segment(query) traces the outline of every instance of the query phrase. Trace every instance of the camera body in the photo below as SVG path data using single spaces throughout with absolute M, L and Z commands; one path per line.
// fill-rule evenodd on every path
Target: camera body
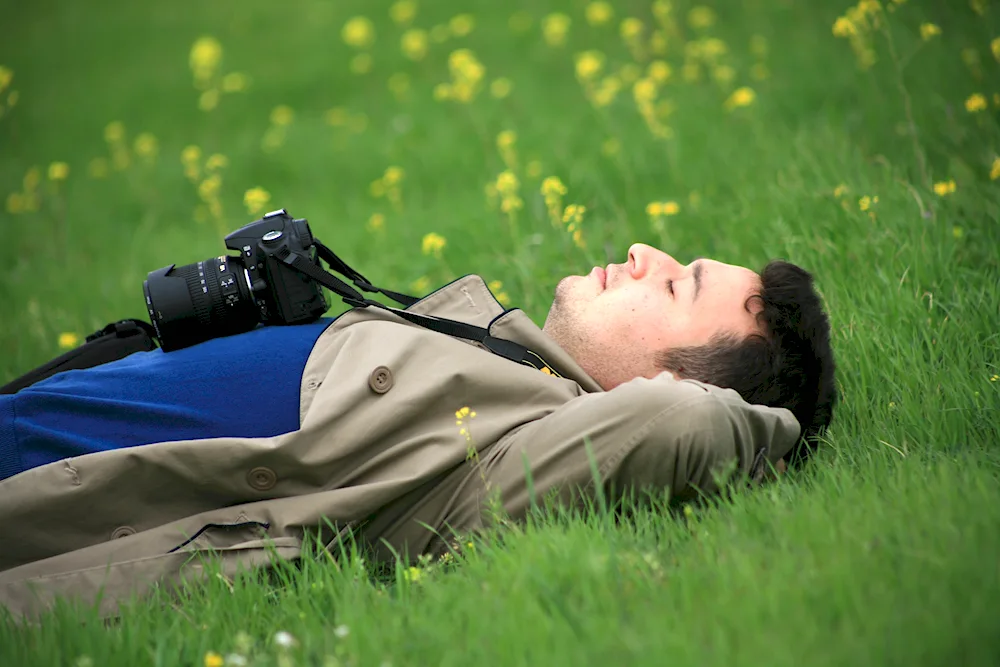
M 320 284 L 291 266 L 290 259 L 305 257 L 319 267 L 313 236 L 306 219 L 292 219 L 283 208 L 268 214 L 225 236 L 225 246 L 238 255 L 223 255 L 183 266 L 171 265 L 149 273 L 143 285 L 147 309 L 162 349 L 166 352 L 190 346 L 209 339 L 248 331 L 260 324 L 300 324 L 316 320 L 329 309 Z

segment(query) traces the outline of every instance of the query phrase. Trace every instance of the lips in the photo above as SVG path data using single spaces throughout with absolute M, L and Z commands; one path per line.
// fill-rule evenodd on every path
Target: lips
M 605 269 L 600 267 L 594 267 L 593 272 L 595 277 L 603 289 L 607 288 L 606 287 L 607 277 L 607 273 Z

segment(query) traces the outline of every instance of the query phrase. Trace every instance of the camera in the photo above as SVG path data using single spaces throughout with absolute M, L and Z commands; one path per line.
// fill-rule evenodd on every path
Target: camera
M 149 273 L 143 287 L 147 310 L 163 351 L 167 352 L 190 346 L 210 339 L 249 331 L 259 324 L 301 324 L 316 320 L 329 309 L 320 284 L 297 267 L 293 268 L 292 259 L 300 264 L 303 257 L 320 269 L 313 236 L 306 219 L 293 219 L 283 208 L 268 214 L 225 236 L 225 246 L 237 256 L 224 255 L 181 266 L 173 264 Z

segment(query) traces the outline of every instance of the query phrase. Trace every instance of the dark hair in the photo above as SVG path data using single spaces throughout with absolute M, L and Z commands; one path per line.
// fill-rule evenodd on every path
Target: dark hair
M 829 426 L 837 397 L 834 379 L 835 364 L 830 344 L 830 328 L 810 273 L 795 265 L 781 260 L 773 260 L 761 272 L 762 290 L 750 296 L 744 305 L 748 307 L 752 300 L 759 299 L 764 305 L 757 317 L 764 334 L 757 333 L 741 338 L 733 334 L 720 335 L 706 345 L 665 350 L 657 355 L 657 367 L 710 384 L 735 390 L 749 403 L 787 408 L 793 413 L 802 428 L 802 439 L 785 458 L 790 465 L 803 462 L 818 445 L 817 437 Z

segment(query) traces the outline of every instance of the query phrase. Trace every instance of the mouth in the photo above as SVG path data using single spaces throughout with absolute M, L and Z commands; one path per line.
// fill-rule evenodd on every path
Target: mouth
M 606 289 L 607 279 L 607 272 L 605 268 L 599 267 L 594 267 L 592 273 L 600 285 L 602 289 Z

